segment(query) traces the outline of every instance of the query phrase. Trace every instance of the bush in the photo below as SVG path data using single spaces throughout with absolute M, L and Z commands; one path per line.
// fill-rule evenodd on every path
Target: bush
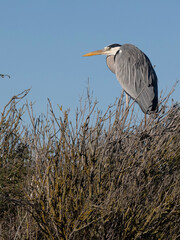
M 69 120 L 68 111 L 63 111 L 60 106 L 61 117 L 57 118 L 49 100 L 49 117 L 42 115 L 36 119 L 31 105 L 27 105 L 32 127 L 20 132 L 18 125 L 10 130 L 17 136 L 17 140 L 10 144 L 11 136 L 5 132 L 10 132 L 9 128 L 0 133 L 1 141 L 1 146 L 13 146 L 10 163 L 10 167 L 15 170 L 18 181 L 11 183 L 7 194 L 6 188 L 2 187 L 2 193 L 16 209 L 14 216 L 16 220 L 12 221 L 14 234 L 12 238 L 19 239 L 154 239 L 178 239 L 179 234 L 179 189 L 178 182 L 179 178 L 180 140 L 180 109 L 179 104 L 175 104 L 170 108 L 166 107 L 168 97 L 161 102 L 159 113 L 148 117 L 137 124 L 135 111 L 131 110 L 127 113 L 124 107 L 123 98 L 121 97 L 116 107 L 111 105 L 103 115 L 97 108 L 97 104 L 88 96 L 88 101 L 76 112 L 76 121 L 73 125 Z M 6 236 L 5 219 L 3 219 L 1 225 L 2 237 Z M 6 151 L 0 153 L 2 162 L 8 159 Z M 10 178 L 3 171 L 2 178 Z M 19 145 L 23 149 L 18 156 L 18 149 Z M 11 126 L 14 120 L 8 121 Z M 9 212 L 10 219 L 13 211 Z M 22 165 L 16 165 L 16 161 Z M 4 135 L 9 136 L 6 140 Z

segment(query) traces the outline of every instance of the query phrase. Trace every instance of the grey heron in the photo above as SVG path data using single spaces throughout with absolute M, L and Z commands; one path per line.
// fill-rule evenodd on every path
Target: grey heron
M 128 99 L 128 95 L 138 103 L 141 109 L 145 113 L 149 113 L 153 111 L 156 111 L 158 102 L 158 81 L 157 76 L 153 67 L 148 57 L 139 49 L 135 46 L 131 44 L 126 44 L 122 45 L 118 44 L 111 44 L 103 49 L 91 52 L 84 55 L 83 56 L 103 55 L 107 55 L 106 60 L 107 65 L 112 72 L 116 74 L 116 77 L 126 94 L 126 102 Z

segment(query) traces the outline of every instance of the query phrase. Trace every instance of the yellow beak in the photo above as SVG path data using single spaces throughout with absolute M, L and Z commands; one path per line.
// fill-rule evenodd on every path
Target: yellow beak
M 88 56 L 100 55 L 105 54 L 105 53 L 104 49 L 100 50 L 99 50 L 91 52 L 88 53 L 83 55 L 83 57 Z

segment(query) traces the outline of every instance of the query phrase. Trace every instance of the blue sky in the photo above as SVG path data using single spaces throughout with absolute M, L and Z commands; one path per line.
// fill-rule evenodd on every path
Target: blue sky
M 159 91 L 163 90 L 167 93 L 172 87 L 176 80 L 180 78 L 180 0 L 174 0 L 168 1 L 158 0 L 145 1 L 143 0 L 130 1 L 112 0 L 111 1 L 101 0 L 97 1 L 93 0 L 89 1 L 33 0 L 29 1 L 19 0 L 1 0 L 0 3 L 1 12 L 0 17 L 0 73 L 9 74 L 11 78 L 0 79 L 0 111 L 13 95 L 17 94 L 28 88 L 32 88 L 30 93 L 27 98 L 30 101 L 35 102 L 34 108 L 37 115 L 43 112 L 45 113 L 47 108 L 47 96 L 51 101 L 56 110 L 57 104 L 62 105 L 64 109 L 70 108 L 73 115 L 79 103 L 80 97 L 85 95 L 89 80 L 90 88 L 93 92 L 94 98 L 98 99 L 100 109 L 105 110 L 107 106 L 113 103 L 120 94 L 122 90 L 118 82 L 115 77 L 106 66 L 105 60 L 105 56 L 96 56 L 83 59 L 82 55 L 90 51 L 100 49 L 112 43 L 131 43 L 137 46 L 147 54 L 155 68 L 159 81 Z M 180 101 L 180 82 L 173 96 L 176 101 Z

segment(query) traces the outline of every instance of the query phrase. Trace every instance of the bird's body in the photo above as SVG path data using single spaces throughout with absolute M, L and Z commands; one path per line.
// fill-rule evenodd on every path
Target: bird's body
M 118 44 L 113 44 L 106 47 L 102 50 L 95 51 L 84 55 L 85 56 L 90 56 L 99 54 L 103 54 L 107 55 L 106 59 L 107 65 L 112 72 L 116 74 L 117 79 L 126 93 L 138 103 L 141 109 L 145 113 L 149 113 L 157 109 L 158 99 L 158 92 L 157 77 L 153 67 L 148 57 L 139 49 L 133 45 L 129 44 L 120 45 Z

